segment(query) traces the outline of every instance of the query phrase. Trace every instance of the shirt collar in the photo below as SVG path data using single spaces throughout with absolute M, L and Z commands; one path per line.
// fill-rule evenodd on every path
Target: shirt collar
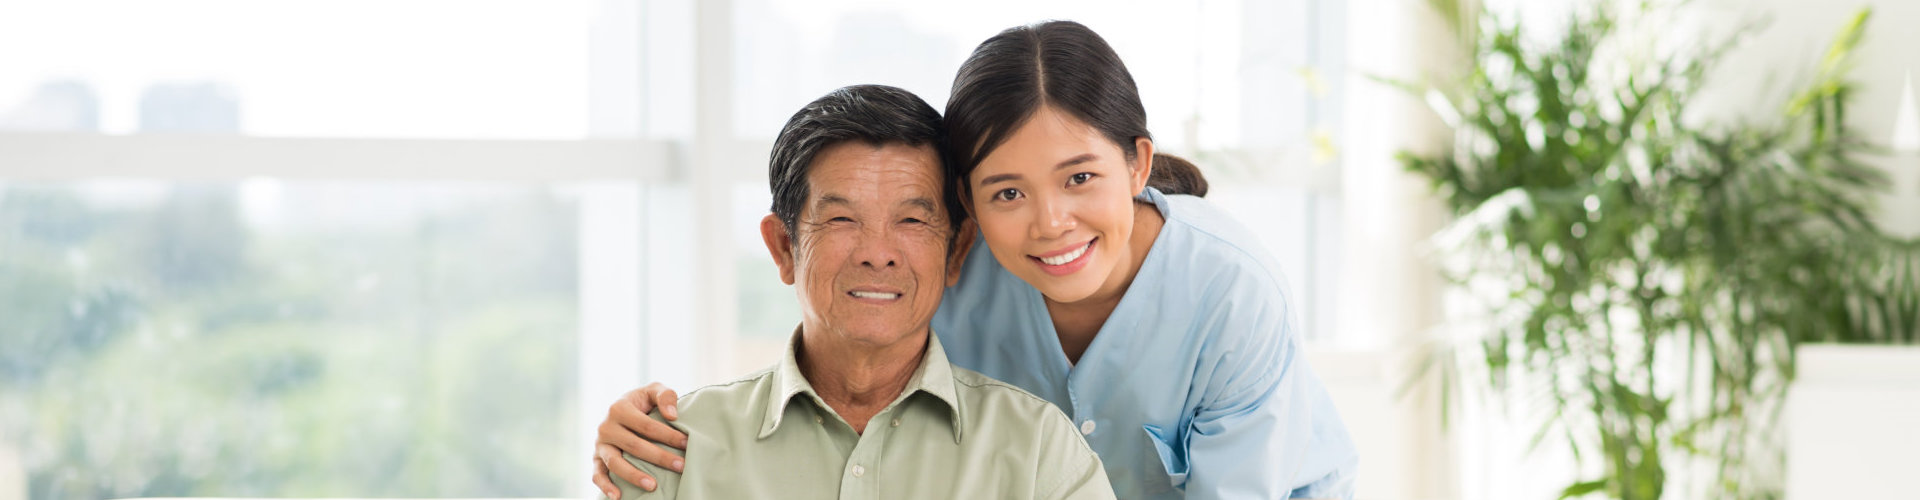
M 915 392 L 926 392 L 949 407 L 952 431 L 956 445 L 960 442 L 965 424 L 963 408 L 959 400 L 953 369 L 936 335 L 929 330 L 926 353 L 906 387 L 882 414 L 890 413 Z M 781 423 L 785 410 L 795 395 L 805 393 L 819 408 L 831 410 L 819 397 L 801 371 L 797 361 L 797 352 L 802 333 L 801 327 L 797 326 L 788 343 L 785 355 L 774 371 L 770 403 L 766 408 L 758 438 L 764 439 L 772 435 Z
M 1171 207 L 1166 195 L 1156 188 L 1147 185 L 1135 198 L 1136 201 L 1154 204 L 1157 210 L 1159 210 L 1163 217 L 1167 217 L 1171 212 Z

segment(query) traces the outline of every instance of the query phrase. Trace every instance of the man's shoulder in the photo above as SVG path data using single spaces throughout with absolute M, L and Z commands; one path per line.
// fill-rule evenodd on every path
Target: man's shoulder
M 728 425 L 730 421 L 748 414 L 758 417 L 759 413 L 743 412 L 744 408 L 756 408 L 766 404 L 772 392 L 769 387 L 776 382 L 774 372 L 777 366 L 762 369 L 729 381 L 699 387 L 681 396 L 678 402 L 680 417 L 674 424 L 682 426 Z
M 1018 387 L 969 369 L 954 364 L 951 369 L 955 381 L 960 391 L 975 397 L 985 397 L 1009 400 L 1012 404 L 1025 405 L 1044 405 L 1051 408 L 1051 403 Z
M 1051 427 L 1072 427 L 1071 422 L 1061 409 L 1044 399 L 1013 385 L 961 367 L 953 366 L 953 374 L 962 404 L 969 407 L 975 425 L 990 425 L 1004 430 L 1006 422 L 987 422 L 992 419 L 1018 421 L 1036 431 L 1044 431 Z
M 1012 385 L 970 370 L 955 367 L 954 376 L 963 404 L 968 406 L 968 436 L 990 436 L 966 438 L 974 441 L 973 446 L 991 447 L 1000 450 L 1029 450 L 1022 454 L 1037 479 L 1035 492 L 1038 497 L 1053 498 L 1056 492 L 1067 491 L 1066 498 L 1113 498 L 1101 461 L 1083 438 L 1079 429 L 1062 410 L 1046 400 Z

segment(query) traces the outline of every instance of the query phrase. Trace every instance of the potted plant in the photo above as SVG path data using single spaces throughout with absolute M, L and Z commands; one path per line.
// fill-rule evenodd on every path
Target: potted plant
M 1634 11 L 1613 2 L 1591 2 L 1551 36 L 1541 37 L 1494 13 L 1476 12 L 1455 25 L 1473 57 L 1471 69 L 1458 81 L 1398 85 L 1423 96 L 1456 133 L 1451 151 L 1433 156 L 1401 155 L 1406 168 L 1429 179 L 1455 219 L 1434 238 L 1436 254 L 1457 295 L 1479 300 L 1481 313 L 1462 320 L 1485 332 L 1462 349 L 1443 351 L 1436 363 L 1452 388 L 1484 388 L 1503 396 L 1538 395 L 1550 410 L 1537 421 L 1533 441 L 1559 440 L 1597 472 L 1563 488 L 1563 498 L 1597 494 L 1623 499 L 1656 499 L 1668 494 L 1670 472 L 1705 461 L 1712 477 L 1698 493 L 1721 497 L 1777 496 L 1781 450 L 1774 429 L 1783 396 L 1795 372 L 1795 345 L 1821 338 L 1913 342 L 1920 325 L 1914 281 L 1914 245 L 1882 234 L 1866 213 L 1885 176 L 1862 160 L 1871 147 L 1844 125 L 1851 89 L 1845 75 L 1870 15 L 1863 10 L 1839 34 L 1813 78 L 1788 103 L 1756 103 L 1785 110 L 1766 123 L 1699 123 L 1686 113 L 1716 61 L 1740 36 L 1690 46 L 1622 28 L 1623 13 L 1637 20 L 1671 17 L 1670 4 L 1640 3 Z

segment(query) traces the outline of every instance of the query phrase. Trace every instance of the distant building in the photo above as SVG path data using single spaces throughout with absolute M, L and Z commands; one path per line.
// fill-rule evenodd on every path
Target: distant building
M 139 132 L 188 133 L 236 133 L 240 131 L 238 98 L 230 86 L 212 82 L 158 84 L 150 86 L 142 93 L 139 106 Z
M 0 111 L 0 130 L 71 132 L 96 132 L 100 130 L 100 104 L 97 94 L 90 85 L 79 81 L 64 80 L 47 82 L 38 87 L 32 95 L 18 104 Z

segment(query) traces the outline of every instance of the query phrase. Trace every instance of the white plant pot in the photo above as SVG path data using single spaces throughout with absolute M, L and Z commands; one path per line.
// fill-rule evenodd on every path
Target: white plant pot
M 1920 346 L 1827 345 L 1800 345 L 1798 352 L 1798 375 L 1788 395 L 1785 408 L 1787 468 L 1786 495 L 1787 500 L 1847 498 L 1913 498 L 1913 481 L 1920 472 Z

